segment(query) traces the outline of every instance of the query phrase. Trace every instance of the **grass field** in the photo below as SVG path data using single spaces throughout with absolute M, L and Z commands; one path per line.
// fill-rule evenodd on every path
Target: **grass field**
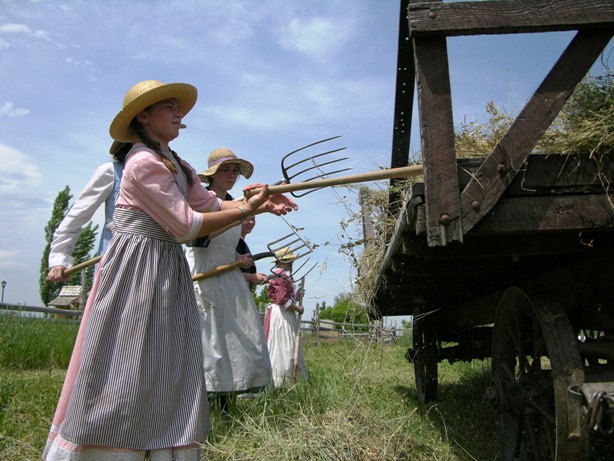
M 492 410 L 481 398 L 490 380 L 489 363 L 477 362 L 451 365 L 441 363 L 439 377 L 439 400 L 436 404 L 422 405 L 418 403 L 414 385 L 413 368 L 403 357 L 410 338 L 400 338 L 394 343 L 380 345 L 352 340 L 323 341 L 305 336 L 305 351 L 309 377 L 308 382 L 281 390 L 273 390 L 253 398 L 239 398 L 230 415 L 212 412 L 213 427 L 205 447 L 206 458 L 214 460 L 499 460 Z M 0 461 L 39 460 L 62 385 L 77 327 L 0 316 Z

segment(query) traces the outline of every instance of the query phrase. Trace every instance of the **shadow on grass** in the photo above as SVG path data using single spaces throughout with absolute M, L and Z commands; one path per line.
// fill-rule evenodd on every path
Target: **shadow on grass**
M 425 404 L 419 402 L 415 387 L 399 386 L 395 389 L 398 395 L 410 406 L 417 408 L 417 412 L 439 433 L 441 438 L 450 442 L 455 458 L 459 460 L 500 460 L 496 431 L 494 423 L 494 410 L 483 398 L 485 389 L 490 385 L 491 378 L 489 369 L 484 368 L 464 375 L 456 382 L 438 384 L 438 401 Z
M 418 401 L 417 391 L 415 387 L 397 386 L 395 390 L 407 405 L 416 407 L 419 414 L 428 419 L 433 428 L 437 430 L 442 438 L 452 441 L 459 460 L 501 460 L 495 423 L 495 411 L 493 407 L 484 397 L 484 391 L 491 385 L 491 375 L 489 367 L 464 376 L 454 383 L 442 383 L 438 385 L 437 401 L 423 404 Z M 607 437 L 600 435 L 591 435 L 589 461 L 610 461 L 614 452 L 614 437 Z

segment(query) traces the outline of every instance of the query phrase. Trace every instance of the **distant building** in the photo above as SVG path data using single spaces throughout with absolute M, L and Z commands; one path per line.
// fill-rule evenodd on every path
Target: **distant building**
M 81 306 L 81 295 L 82 287 L 73 285 L 65 285 L 61 290 L 58 297 L 49 302 L 48 306 L 62 309 L 73 310 L 79 310 Z

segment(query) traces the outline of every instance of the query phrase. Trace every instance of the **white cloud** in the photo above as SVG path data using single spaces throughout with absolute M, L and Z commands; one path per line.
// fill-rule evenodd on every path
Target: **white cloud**
M 291 51 L 297 51 L 304 54 L 317 61 L 327 61 L 334 57 L 343 49 L 345 44 L 351 39 L 351 27 L 347 24 L 340 22 L 334 18 L 313 17 L 305 19 L 299 18 L 295 18 L 288 24 L 280 29 L 279 34 L 281 47 Z
M 8 35 L 21 34 L 25 34 L 31 37 L 39 39 L 49 40 L 48 34 L 44 31 L 40 30 L 32 31 L 27 25 L 21 24 L 4 24 L 0 26 L 0 34 Z
M 2 24 L 4 25 L 0 25 L 0 33 L 5 34 L 29 33 L 31 32 L 29 28 L 25 25 L 21 24 Z
M 0 117 L 6 116 L 11 117 L 22 117 L 27 115 L 31 112 L 27 109 L 19 108 L 14 108 L 14 104 L 10 102 L 5 102 L 0 109 Z
M 26 190 L 38 185 L 42 182 L 42 174 L 39 168 L 33 162 L 31 157 L 7 145 L 0 144 L 0 192 L 12 192 L 16 190 Z

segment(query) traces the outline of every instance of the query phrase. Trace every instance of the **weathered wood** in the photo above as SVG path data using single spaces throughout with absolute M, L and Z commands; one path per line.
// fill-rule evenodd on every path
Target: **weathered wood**
M 411 130 L 414 100 L 415 80 L 415 71 L 413 43 L 409 38 L 409 32 L 407 12 L 408 5 L 412 0 L 401 0 L 400 5 L 396 84 L 394 114 L 393 137 L 390 168 L 394 168 L 408 165 L 411 136 Z M 391 214 L 396 215 L 399 207 L 400 195 L 392 186 L 389 193 L 389 210 Z M 398 180 L 392 179 L 389 185 L 394 186 Z
M 600 194 L 607 193 L 607 184 L 614 184 L 614 164 L 604 155 L 595 154 L 590 158 L 586 155 L 569 154 L 567 155 L 529 155 L 525 163 L 504 193 L 505 197 L 546 195 L 583 194 L 593 193 Z M 476 158 L 458 159 L 459 185 L 463 190 L 486 158 Z
M 428 246 L 440 246 L 452 241 L 462 241 L 462 232 L 460 220 L 460 203 L 454 137 L 451 94 L 446 43 L 445 39 L 414 40 L 417 75 L 419 108 L 427 209 Z
M 614 228 L 614 209 L 606 193 L 582 196 L 543 196 L 509 199 L 501 199 L 490 215 L 484 219 L 473 229 L 473 233 L 478 234 L 501 232 L 511 233 L 516 232 L 571 230 L 576 230 L 607 228 Z
M 464 35 L 520 33 L 577 30 L 586 30 L 614 27 L 614 2 L 610 0 L 527 0 L 499 1 L 479 1 L 452 3 L 428 2 L 409 5 L 410 22 L 409 26 L 411 37 L 453 36 Z
M 413 43 L 409 38 L 407 11 L 409 0 L 401 0 L 397 64 L 396 93 L 394 112 L 393 138 L 390 168 L 394 168 L 407 165 L 410 145 L 413 103 L 415 84 L 415 72 Z
M 536 92 L 527 103 L 508 131 L 476 173 L 461 195 L 462 223 L 463 233 L 467 233 L 487 213 L 492 209 L 525 161 L 536 144 L 556 117 L 576 86 L 586 74 L 594 62 L 612 37 L 612 31 L 579 32 L 553 67 Z

